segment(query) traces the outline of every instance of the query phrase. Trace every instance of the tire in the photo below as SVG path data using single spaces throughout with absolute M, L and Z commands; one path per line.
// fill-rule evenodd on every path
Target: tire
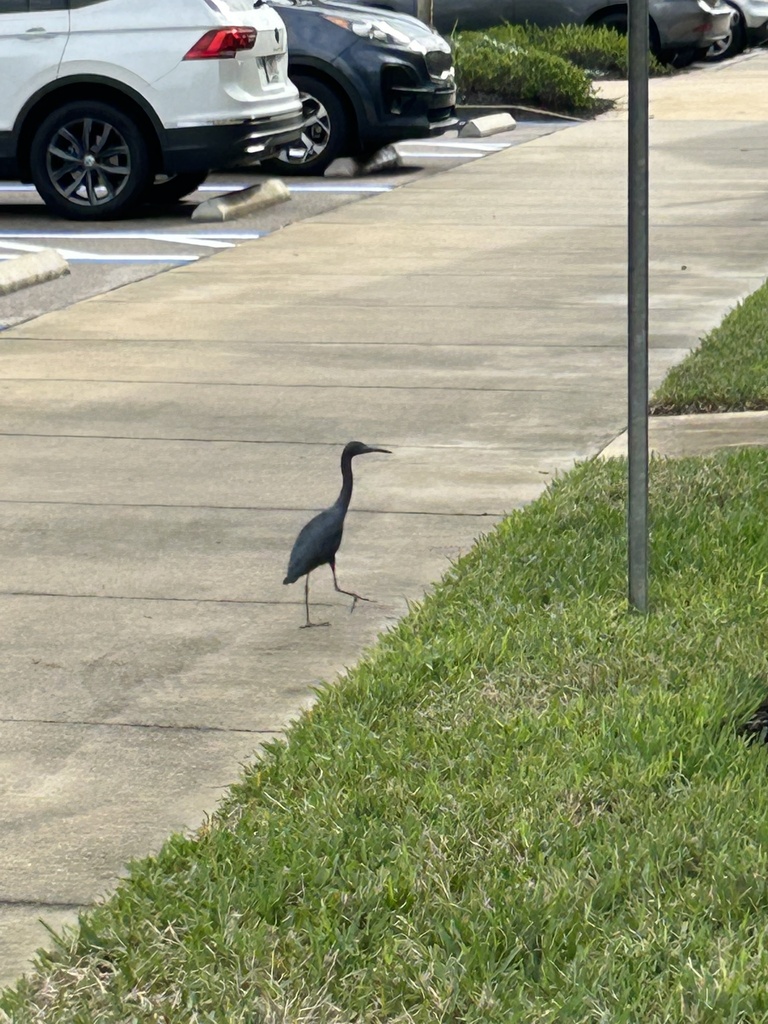
M 322 175 L 334 160 L 350 153 L 352 135 L 350 117 L 343 101 L 337 92 L 323 82 L 311 76 L 296 76 L 291 78 L 299 90 L 304 107 L 305 117 L 311 118 L 302 135 L 301 139 L 283 146 L 274 156 L 262 161 L 260 166 L 269 172 L 281 175 Z
M 209 170 L 202 172 L 181 173 L 164 177 L 164 180 L 156 180 L 150 184 L 146 197 L 146 201 L 151 204 L 173 204 L 193 193 L 203 184 L 209 175 Z
M 743 14 L 736 5 L 725 0 L 728 6 L 732 8 L 735 13 L 732 19 L 730 32 L 726 39 L 712 45 L 701 53 L 701 59 L 710 62 L 719 62 L 740 54 L 746 49 L 746 28 Z
M 676 69 L 683 69 L 689 66 L 696 60 L 697 52 L 695 48 L 689 47 L 685 47 L 670 54 L 668 62 Z
M 32 180 L 46 205 L 57 214 L 71 220 L 99 220 L 119 217 L 137 206 L 146 193 L 152 179 L 148 147 L 140 128 L 130 115 L 109 104 L 96 101 L 74 101 L 63 105 L 49 114 L 35 131 L 30 150 L 30 167 Z
M 618 11 L 614 11 L 591 23 L 595 27 L 601 27 L 612 29 L 622 35 L 628 35 L 628 17 L 626 12 Z M 658 29 L 652 19 L 649 19 L 649 47 L 650 51 L 656 58 L 660 58 L 660 49 Z
M 618 11 L 614 11 L 605 15 L 593 23 L 597 27 L 612 29 L 622 35 L 627 35 L 628 31 L 628 17 L 626 12 Z

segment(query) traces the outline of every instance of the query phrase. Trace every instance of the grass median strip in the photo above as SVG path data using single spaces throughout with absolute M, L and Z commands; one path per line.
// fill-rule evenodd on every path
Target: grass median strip
M 250 767 L 213 820 L 194 838 L 173 837 L 158 856 L 139 862 L 108 903 L 82 917 L 82 927 L 32 977 L 0 998 L 0 1009 L 13 1024 L 119 1022 L 256 1024 L 261 1021 L 404 1022 L 726 1022 L 768 1020 L 768 785 L 768 751 L 735 736 L 765 695 L 768 682 L 768 451 L 748 449 L 707 460 L 655 461 L 652 466 L 654 612 L 646 619 L 626 612 L 624 545 L 624 462 L 585 463 L 486 537 L 341 683 L 322 691 L 314 708 Z
M 672 369 L 653 397 L 651 409 L 654 414 L 664 415 L 734 411 L 754 411 L 768 409 L 768 282 L 731 310 L 721 324 L 703 339 L 699 348 L 692 352 L 677 366 Z

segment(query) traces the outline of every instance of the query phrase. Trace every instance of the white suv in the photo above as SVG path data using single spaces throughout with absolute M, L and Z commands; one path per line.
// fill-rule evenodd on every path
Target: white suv
M 80 220 L 119 217 L 144 200 L 175 201 L 196 189 L 211 168 L 255 162 L 301 135 L 302 113 L 298 93 L 287 77 L 287 34 L 281 18 L 262 0 L 89 0 L 0 0 L 0 178 L 32 181 L 47 205 L 62 216 Z

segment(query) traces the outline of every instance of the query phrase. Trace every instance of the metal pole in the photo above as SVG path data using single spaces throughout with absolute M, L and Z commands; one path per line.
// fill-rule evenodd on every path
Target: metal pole
M 628 516 L 628 593 L 630 605 L 644 614 L 648 608 L 648 271 L 649 249 L 648 183 L 649 179 L 648 98 L 648 71 L 649 27 L 648 0 L 629 0 L 629 63 L 628 180 Z
M 416 7 L 415 16 L 428 25 L 434 26 L 434 0 L 416 0 Z

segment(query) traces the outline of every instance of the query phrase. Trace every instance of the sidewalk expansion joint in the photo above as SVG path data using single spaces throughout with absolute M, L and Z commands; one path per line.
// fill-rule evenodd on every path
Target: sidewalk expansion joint
M 476 344 L 468 337 L 464 342 L 407 342 L 375 341 L 371 340 L 363 342 L 348 341 L 338 342 L 309 342 L 298 339 L 290 341 L 268 343 L 273 345 L 328 349 L 339 347 L 348 348 L 391 347 L 395 344 L 398 349 L 417 348 L 431 351 L 443 348 L 453 348 L 465 350 L 469 344 L 473 349 L 492 348 L 514 348 L 541 350 L 541 343 L 509 340 L 497 341 L 484 341 Z M 161 340 L 141 338 L 121 338 L 121 344 L 129 345 L 153 346 L 159 344 L 183 345 L 184 339 L 169 339 Z M 617 341 L 609 345 L 601 344 L 594 345 L 580 344 L 578 348 L 583 349 L 596 350 L 626 346 L 626 338 L 617 330 Z M 9 340 L 61 345 L 61 338 L 40 338 L 32 336 L 19 335 Z M 546 345 L 546 349 L 566 349 L 572 352 L 574 345 L 551 343 Z
M 16 598 L 20 597 L 47 598 L 78 600 L 119 601 L 134 602 L 210 604 L 283 607 L 288 608 L 295 606 L 304 607 L 304 601 L 279 601 L 239 599 L 156 596 L 141 596 L 102 594 L 35 591 L 0 591 L 0 597 Z M 337 606 L 327 602 L 312 602 L 329 607 Z
M 167 437 L 159 436 L 137 435 L 70 434 L 60 433 L 20 432 L 8 432 L 0 431 L 0 436 L 12 438 L 26 438 L 62 440 L 98 440 L 140 442 L 224 444 L 228 445 L 239 444 L 247 445 L 321 447 L 337 449 L 340 445 L 340 441 L 324 442 L 313 441 L 271 440 L 244 438 Z M 453 451 L 455 446 L 443 444 L 424 445 L 399 445 L 404 449 L 413 448 L 420 449 Z M 480 445 L 460 445 L 461 450 L 474 450 L 487 451 L 488 449 Z M 507 450 L 527 450 L 529 449 L 505 449 Z
M 0 505 L 33 505 L 65 507 L 153 509 L 214 511 L 296 513 L 310 514 L 320 512 L 321 508 L 305 508 L 274 506 L 226 506 L 198 504 L 142 503 L 67 501 L 20 499 L 0 499 Z M 412 516 L 456 518 L 503 518 L 505 513 L 485 511 L 481 512 L 446 512 L 411 510 L 387 510 L 359 508 L 350 510 L 350 515 L 362 514 L 371 515 Z
M 206 438 L 164 437 L 133 435 L 69 434 L 62 433 L 14 432 L 0 430 L 0 437 L 28 439 L 120 441 L 130 442 L 187 443 L 224 444 L 229 445 L 235 444 L 268 446 L 317 447 L 337 449 L 345 442 L 337 441 L 275 440 L 240 438 Z M 528 453 L 540 450 L 535 447 L 525 446 L 513 446 L 493 448 L 479 444 L 422 443 L 408 444 L 398 444 L 389 442 L 397 451 L 442 451 L 449 453 L 456 451 L 501 452 L 512 454 L 520 452 Z M 570 449 L 548 448 L 547 452 L 557 455 L 568 454 Z
M 47 908 L 65 910 L 77 910 L 95 905 L 91 901 L 77 902 L 27 898 L 8 898 L 0 896 L 0 909 L 4 908 L 35 909 L 43 909 Z
M 201 725 L 178 725 L 162 723 L 143 723 L 139 722 L 53 719 L 29 718 L 0 718 L 0 725 L 40 725 L 113 729 L 139 729 L 149 731 L 162 731 L 263 735 L 271 736 L 281 731 L 285 726 L 268 729 L 259 729 L 244 727 L 232 727 Z
M 574 392 L 579 393 L 593 393 L 594 389 L 575 389 L 571 387 L 476 387 L 421 384 L 415 385 L 338 384 L 332 383 L 274 383 L 253 381 L 249 382 L 198 380 L 160 380 L 93 378 L 62 378 L 2 377 L 2 383 L 86 383 L 134 386 L 138 385 L 170 387 L 214 387 L 283 390 L 333 390 L 354 391 L 359 390 L 420 392 L 424 391 L 439 392 L 526 394 Z

